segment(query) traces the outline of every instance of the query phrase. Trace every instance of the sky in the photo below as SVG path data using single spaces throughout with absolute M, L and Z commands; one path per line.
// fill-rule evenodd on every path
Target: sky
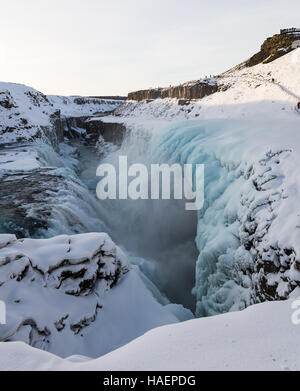
M 175 85 L 186 81 L 220 73 L 245 60 L 257 51 L 265 38 L 279 32 L 280 28 L 289 27 L 300 27 L 300 0 L 292 0 L 127 0 L 0 0 L 0 80 L 25 84 L 35 88 L 46 94 L 71 95 L 126 95 L 131 91 L 153 87 Z

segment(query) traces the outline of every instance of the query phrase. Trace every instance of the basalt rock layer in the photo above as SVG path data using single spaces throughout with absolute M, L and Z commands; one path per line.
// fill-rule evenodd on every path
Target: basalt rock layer
M 205 79 L 187 83 L 177 86 L 171 86 L 168 88 L 159 88 L 153 89 L 143 90 L 132 92 L 128 94 L 128 100 L 134 100 L 138 101 L 145 100 L 151 100 L 159 98 L 164 98 L 191 99 L 200 99 L 217 91 L 218 88 L 216 79 L 210 78 L 212 79 Z

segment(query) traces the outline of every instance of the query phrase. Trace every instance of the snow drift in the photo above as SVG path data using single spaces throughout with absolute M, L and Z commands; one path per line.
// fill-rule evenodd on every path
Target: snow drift
M 291 321 L 292 312 L 291 301 L 264 303 L 252 306 L 242 311 L 229 313 L 212 317 L 197 319 L 173 325 L 168 325 L 154 329 L 127 345 L 95 360 L 89 360 L 85 357 L 74 356 L 64 360 L 49 353 L 31 347 L 20 342 L 6 343 L 0 343 L 0 370 L 21 370 L 118 371 L 150 370 L 155 371 L 228 371 L 232 370 L 245 371 L 262 370 L 279 371 L 300 370 L 299 349 L 299 325 L 294 325 Z

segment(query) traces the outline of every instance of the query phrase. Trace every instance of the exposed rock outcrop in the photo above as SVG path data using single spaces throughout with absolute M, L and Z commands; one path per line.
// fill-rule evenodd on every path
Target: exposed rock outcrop
M 128 94 L 128 100 L 134 100 L 138 101 L 145 100 L 151 100 L 159 98 L 164 98 L 191 99 L 200 99 L 217 91 L 218 88 L 217 83 L 217 79 L 213 78 L 199 80 L 182 84 L 178 86 L 171 86 L 168 88 L 159 88 L 153 89 L 143 90 L 132 92 Z
M 93 117 L 85 116 L 83 117 L 69 117 L 65 118 L 64 123 L 66 135 L 68 137 L 82 137 L 85 143 L 90 145 L 95 146 L 100 137 L 104 142 L 120 146 L 124 138 L 126 132 L 126 128 L 124 124 L 116 122 L 106 122 L 100 119 L 102 117 Z
M 295 34 L 291 34 L 279 33 L 281 34 L 276 34 L 271 37 L 269 37 L 265 40 L 261 46 L 261 50 L 245 62 L 245 65 L 249 67 L 256 65 L 260 63 L 267 63 L 271 62 L 295 49 L 293 45 L 295 41 L 300 39 L 300 35 Z
M 93 140 L 97 142 L 100 135 L 104 141 L 120 146 L 124 138 L 126 132 L 126 128 L 124 124 L 115 122 L 109 123 L 111 122 L 106 122 L 102 121 L 98 118 L 90 118 L 85 122 L 86 126 L 86 131 L 88 139 L 93 141 Z

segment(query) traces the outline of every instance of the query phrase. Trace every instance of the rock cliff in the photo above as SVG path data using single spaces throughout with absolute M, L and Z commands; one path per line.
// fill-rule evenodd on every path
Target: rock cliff
M 151 100 L 159 98 L 167 98 L 188 99 L 186 100 L 195 99 L 200 99 L 217 91 L 218 88 L 217 83 L 217 79 L 213 78 L 209 78 L 207 79 L 199 80 L 185 83 L 177 86 L 171 86 L 168 88 L 160 88 L 144 90 L 135 91 L 128 94 L 128 100 L 134 100 L 138 101 L 145 100 Z

